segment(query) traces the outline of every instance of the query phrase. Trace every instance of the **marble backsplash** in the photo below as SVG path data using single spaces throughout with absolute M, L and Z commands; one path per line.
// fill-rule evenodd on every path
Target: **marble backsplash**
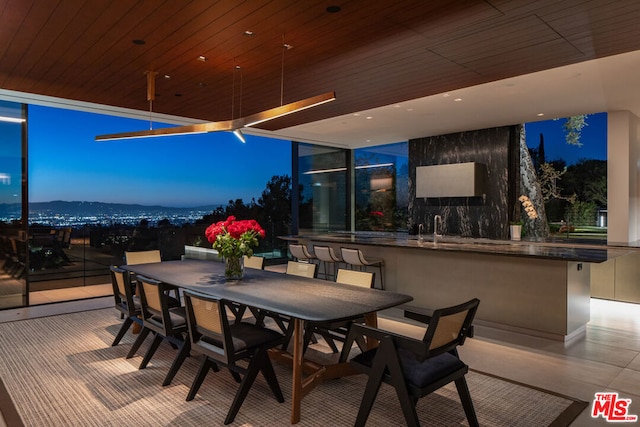
M 508 126 L 443 135 L 410 140 L 408 146 L 409 168 L 409 231 L 416 234 L 418 224 L 424 224 L 425 233 L 433 233 L 434 215 L 440 215 L 443 219 L 441 232 L 445 234 L 480 238 L 507 239 L 509 220 L 512 214 L 509 200 L 515 200 L 519 177 L 518 132 L 517 126 Z M 486 171 L 484 195 L 475 197 L 438 197 L 416 198 L 416 167 L 467 162 L 475 162 L 484 165 Z

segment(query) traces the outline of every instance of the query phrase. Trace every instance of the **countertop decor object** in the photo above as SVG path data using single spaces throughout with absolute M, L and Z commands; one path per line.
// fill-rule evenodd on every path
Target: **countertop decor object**
M 522 225 L 518 224 L 511 224 L 510 227 L 510 239 L 516 241 L 522 240 L 521 239 Z
M 523 208 L 529 219 L 534 220 L 534 219 L 539 218 L 538 217 L 537 213 L 533 204 L 527 196 L 523 195 L 519 196 L 519 200 L 522 204 Z
M 265 230 L 254 220 L 237 220 L 235 216 L 229 216 L 226 220 L 211 224 L 205 231 L 206 238 L 224 259 L 225 265 L 225 278 L 228 280 L 238 280 L 242 278 L 244 274 L 244 261 L 243 256 L 252 257 L 254 248 L 258 246 L 258 237 L 265 238 Z

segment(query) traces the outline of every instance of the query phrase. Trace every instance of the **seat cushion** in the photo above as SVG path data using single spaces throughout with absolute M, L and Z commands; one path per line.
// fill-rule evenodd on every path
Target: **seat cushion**
M 459 358 L 449 353 L 445 353 L 425 360 L 421 362 L 410 352 L 404 349 L 399 349 L 398 353 L 406 382 L 418 388 L 422 388 L 466 366 Z M 355 362 L 368 367 L 372 366 L 377 350 L 375 348 L 360 354 L 352 359 Z
M 122 299 L 118 305 L 116 305 L 116 308 L 122 312 L 126 314 L 132 313 L 131 312 L 125 299 Z M 137 297 L 133 297 L 133 302 L 134 308 L 133 313 L 138 314 L 141 312 L 141 308 L 140 299 Z
M 175 307 L 169 309 L 169 315 L 174 329 L 182 327 L 186 327 L 186 315 L 184 307 Z M 150 320 L 154 322 L 159 326 L 163 325 L 162 324 L 162 317 L 159 315 L 153 315 Z
M 272 342 L 277 342 L 283 338 L 282 334 L 274 330 L 257 326 L 253 324 L 243 322 L 239 322 L 230 326 L 235 351 L 239 351 L 246 348 L 257 347 Z
M 184 307 L 174 307 L 169 309 L 169 314 L 173 327 L 176 328 L 186 326 L 186 313 Z

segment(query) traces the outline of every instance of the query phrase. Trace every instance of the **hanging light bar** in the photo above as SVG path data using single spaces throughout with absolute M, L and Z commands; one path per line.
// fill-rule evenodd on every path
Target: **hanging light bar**
M 129 132 L 113 134 L 99 135 L 95 137 L 95 141 L 108 141 L 112 140 L 167 136 L 202 133 L 224 131 L 233 131 L 241 129 L 243 127 L 248 127 L 307 109 L 335 100 L 335 92 L 329 92 L 324 94 L 312 97 L 274 108 L 242 118 L 232 120 L 217 122 L 210 122 L 201 124 L 180 126 L 145 131 Z
M 19 123 L 24 123 L 26 120 L 23 118 L 10 117 L 4 116 L 0 116 L 0 122 Z
M 151 137 L 174 136 L 192 134 L 199 134 L 211 132 L 226 131 L 231 131 L 236 128 L 234 121 L 223 121 L 221 122 L 212 122 L 200 124 L 180 126 L 159 129 L 111 134 L 99 135 L 95 137 L 95 141 L 107 141 L 123 139 L 146 138 Z
M 249 127 L 287 115 L 330 102 L 336 99 L 335 92 L 329 92 L 324 94 L 312 97 L 277 107 L 258 113 L 249 116 L 244 118 L 245 123 L 244 126 Z

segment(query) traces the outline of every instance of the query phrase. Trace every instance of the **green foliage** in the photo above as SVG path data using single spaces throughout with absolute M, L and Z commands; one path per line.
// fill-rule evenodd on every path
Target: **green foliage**
M 565 137 L 567 144 L 579 146 L 583 146 L 580 141 L 582 129 L 586 126 L 588 126 L 586 119 L 589 115 L 575 115 L 567 118 L 563 126 L 565 133 Z
M 550 232 L 553 234 L 558 233 L 561 227 L 561 225 L 557 223 L 551 223 L 549 224 Z
M 291 177 L 286 175 L 273 176 L 266 186 L 257 202 L 253 198 L 249 204 L 245 204 L 242 199 L 230 200 L 225 207 L 219 207 L 210 214 L 204 217 L 201 222 L 208 225 L 225 219 L 230 216 L 242 219 L 252 218 L 263 226 L 267 234 L 266 238 L 260 240 L 256 252 L 269 251 L 276 249 L 286 250 L 286 243 L 276 237 L 278 236 L 290 234 L 291 214 Z
M 569 206 L 568 207 L 565 212 L 565 217 L 571 226 L 584 225 L 596 225 L 597 221 L 597 216 L 598 206 L 593 201 L 577 201 Z
M 258 246 L 259 243 L 258 238 L 258 233 L 252 231 L 248 231 L 241 234 L 240 238 L 234 238 L 227 234 L 222 234 L 217 236 L 216 240 L 213 244 L 213 248 L 217 250 L 220 254 L 226 258 L 232 257 L 239 258 L 243 256 L 243 255 L 252 256 L 254 252 L 253 248 Z
M 585 201 L 593 201 L 601 207 L 607 206 L 607 164 L 605 160 L 587 159 L 583 159 L 575 164 L 568 167 L 567 172 L 563 177 L 563 183 L 566 193 L 572 193 L 576 194 L 578 200 Z
M 559 184 L 562 179 L 562 176 L 567 173 L 567 168 L 565 167 L 561 170 L 557 170 L 552 163 L 541 163 L 538 176 L 541 189 L 545 202 L 554 199 L 562 199 L 567 200 L 570 204 L 574 201 L 576 197 L 575 193 L 569 196 L 562 194 L 563 192 Z

